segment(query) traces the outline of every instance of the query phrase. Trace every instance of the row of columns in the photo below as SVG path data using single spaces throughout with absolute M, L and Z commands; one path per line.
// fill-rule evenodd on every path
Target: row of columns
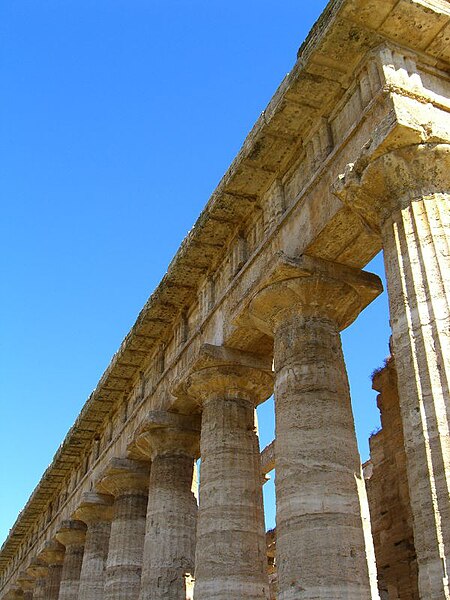
M 55 538 L 65 548 L 64 561 L 58 563 L 60 577 L 59 600 L 126 600 L 186 599 L 184 575 L 195 571 L 195 599 L 224 600 L 243 598 L 262 600 L 269 599 L 259 446 L 254 421 L 255 407 L 273 393 L 274 381 L 271 359 L 222 347 L 204 345 L 190 373 L 173 392 L 195 399 L 202 409 L 201 426 L 192 418 L 172 415 L 173 422 L 154 416 L 142 427 L 131 447 L 133 454 L 149 460 L 113 459 L 97 485 L 97 494 L 87 494 L 74 514 L 75 521 L 65 522 Z M 268 286 L 253 299 L 247 310 L 256 322 L 272 328 L 275 341 L 275 382 L 277 442 L 277 496 L 278 558 L 280 598 L 369 598 L 371 594 L 358 482 L 361 472 L 339 333 L 381 289 L 377 277 L 350 268 L 338 267 L 304 257 L 301 262 L 287 265 L 296 277 Z M 200 505 L 197 524 L 197 505 L 191 489 L 194 459 L 201 455 Z M 47 598 L 51 597 L 49 567 L 46 573 Z M 40 598 L 40 579 L 36 581 L 33 598 Z M 49 552 L 38 557 L 50 564 Z M 276 272 L 285 267 L 283 260 L 275 265 Z
M 66 548 L 62 568 L 57 550 L 50 550 L 27 569 L 34 578 L 33 600 L 54 597 L 59 575 L 59 599 L 155 600 L 164 598 L 186 600 L 185 574 L 195 572 L 195 600 L 268 599 L 259 449 L 254 424 L 254 408 L 275 390 L 276 435 L 277 561 L 280 600 L 314 599 L 353 600 L 377 597 L 372 544 L 364 526 L 366 502 L 340 334 L 382 290 L 379 278 L 359 270 L 305 256 L 294 259 L 279 254 L 267 270 L 266 277 L 245 305 L 246 320 L 274 339 L 274 367 L 263 357 L 222 347 L 204 346 L 191 370 L 172 393 L 194 399 L 201 411 L 201 436 L 194 419 L 175 415 L 151 418 L 139 432 L 132 451 L 147 460 L 114 459 L 97 486 L 98 494 L 87 496 L 75 514 L 77 521 L 65 524 L 56 539 Z M 421 593 L 428 600 L 450 598 L 447 569 L 450 543 L 448 383 L 449 379 L 449 201 L 450 146 L 435 145 L 401 150 L 349 170 L 335 191 L 383 238 L 390 301 L 394 351 L 398 370 Z M 202 456 L 199 512 L 191 489 L 194 458 Z M 431 153 L 437 161 L 433 173 L 424 177 Z
M 99 600 L 105 598 L 110 600 L 148 598 L 163 598 L 186 599 L 184 574 L 194 570 L 194 557 L 192 545 L 195 540 L 197 503 L 191 490 L 194 456 L 178 455 L 156 460 L 149 487 L 149 464 L 127 459 L 114 459 L 99 486 L 105 493 L 90 492 L 84 495 L 82 505 L 75 511 L 73 520 L 63 522 L 55 541 L 48 542 L 38 556 L 18 578 L 18 597 L 36 600 Z M 165 510 L 167 498 L 175 500 Z M 158 482 L 150 492 L 151 482 L 157 478 Z M 146 548 L 144 553 L 144 537 Z

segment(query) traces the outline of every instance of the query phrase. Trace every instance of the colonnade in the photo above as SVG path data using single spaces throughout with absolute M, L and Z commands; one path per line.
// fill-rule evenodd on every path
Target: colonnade
M 151 413 L 129 446 L 130 454 L 142 458 L 114 457 L 95 483 L 95 491 L 85 494 L 71 521 L 63 522 L 51 549 L 47 547 L 27 573 L 35 579 L 33 598 L 100 600 L 186 600 L 185 576 L 195 573 L 195 599 L 200 600 L 249 598 L 257 600 L 269 599 L 259 443 L 254 424 L 254 409 L 275 391 L 277 428 L 278 557 L 280 598 L 295 599 L 305 589 L 311 598 L 370 598 L 371 592 L 357 481 L 361 472 L 339 333 L 382 288 L 377 276 L 307 257 L 289 263 L 289 278 L 265 285 L 252 299 L 247 310 L 257 326 L 270 327 L 275 339 L 275 370 L 271 358 L 215 345 L 204 345 L 194 363 L 173 389 L 174 395 L 189 396 L 200 408 L 202 417 Z M 199 509 L 191 488 L 194 462 L 201 455 L 200 500 Z M 286 268 L 286 257 L 276 257 L 270 279 Z M 54 591 L 53 564 L 60 570 L 59 597 Z
M 340 334 L 382 290 L 378 277 L 358 269 L 307 256 L 291 257 L 278 254 L 242 308 L 251 324 L 274 339 L 274 369 L 271 357 L 206 344 L 171 392 L 176 396 L 186 396 L 198 406 L 198 414 L 188 416 L 171 413 L 150 415 L 130 445 L 134 453 L 113 459 L 74 513 L 17 581 L 17 594 L 28 600 L 135 600 L 186 600 L 186 577 L 195 575 L 195 600 L 266 599 L 270 596 L 267 575 L 259 449 L 254 424 L 254 408 L 275 392 L 276 424 L 277 563 L 280 599 L 358 600 L 377 597 L 372 548 L 363 524 L 365 498 Z M 383 239 L 393 335 L 393 348 L 399 376 L 399 385 L 422 599 L 450 599 L 448 576 L 450 535 L 449 475 L 450 471 L 449 398 L 450 317 L 449 310 L 450 146 L 432 144 L 409 147 L 354 165 L 338 183 L 335 192 Z M 192 491 L 193 465 L 201 457 L 199 508 Z

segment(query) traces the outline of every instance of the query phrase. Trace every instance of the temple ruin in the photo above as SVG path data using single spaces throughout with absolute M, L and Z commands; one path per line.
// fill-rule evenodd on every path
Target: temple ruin
M 394 361 L 391 357 L 385 367 L 373 375 L 373 387 L 380 392 L 378 400 L 382 421 L 382 429 L 370 438 L 371 458 L 364 468 L 367 475 L 367 487 L 378 574 L 378 584 L 382 598 L 407 598 L 413 600 L 419 600 L 417 562 L 413 530 L 413 522 L 408 484 L 406 458 L 398 392 L 398 385 Z
M 450 325 L 449 307 L 450 159 L 450 3 L 446 0 L 332 0 L 300 49 L 295 64 L 263 112 L 102 377 L 11 530 L 0 551 L 0 599 L 53 600 L 268 600 L 272 595 L 281 600 L 450 599 L 450 435 L 449 431 Z M 392 332 L 392 358 L 374 380 L 384 428 L 371 439 L 371 461 L 361 469 L 340 334 L 383 290 L 378 277 L 362 269 L 382 249 L 384 253 Z M 254 420 L 255 407 L 275 394 L 276 440 L 261 458 Z M 268 563 L 262 494 L 263 474 L 276 465 L 276 534 L 270 534 Z M 195 462 L 201 457 L 198 502 Z

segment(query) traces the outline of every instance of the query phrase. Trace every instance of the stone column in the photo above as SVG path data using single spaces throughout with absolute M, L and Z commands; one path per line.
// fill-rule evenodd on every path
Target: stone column
M 20 585 L 23 591 L 23 600 L 33 600 L 33 596 L 34 578 L 29 575 L 26 571 L 20 571 L 17 580 L 18 584 Z
M 249 354 L 220 347 L 206 345 L 184 386 L 185 392 L 202 406 L 201 442 L 200 499 L 197 533 L 195 600 L 225 600 L 243 598 L 254 600 L 267 600 L 269 596 L 261 481 L 259 447 L 254 425 L 254 410 L 256 405 L 270 396 L 273 388 L 271 362 Z
M 186 600 L 186 574 L 194 575 L 195 563 L 195 544 L 197 517 L 197 502 L 192 491 L 194 461 L 199 455 L 200 418 L 167 413 L 152 412 L 140 431 L 135 444 L 152 462 L 150 477 L 142 574 L 141 583 L 140 600 Z
M 112 514 L 113 497 L 109 495 L 88 492 L 83 495 L 81 504 L 74 513 L 75 518 L 85 523 L 87 527 L 80 578 L 78 600 L 103 600 L 105 581 L 105 573 L 109 542 Z
M 85 536 L 86 532 L 86 525 L 80 521 L 76 520 L 66 520 L 61 523 L 61 527 L 56 535 L 57 540 L 65 546 L 65 553 L 61 577 L 59 600 L 77 600 L 79 587 L 80 575 L 83 557 Z
M 366 225 L 381 236 L 383 246 L 388 287 L 394 354 L 397 368 L 400 400 L 407 458 L 408 477 L 414 525 L 414 536 L 418 562 L 420 596 L 428 600 L 449 599 L 450 537 L 450 403 L 449 392 L 450 368 L 450 144 L 423 144 L 406 147 L 387 153 L 372 161 L 366 155 L 349 167 L 336 187 L 335 193 L 362 217 Z
M 360 600 L 377 596 L 375 576 L 371 586 L 367 554 L 372 558 L 374 573 L 373 547 L 366 548 L 360 495 L 364 487 L 355 432 L 346 371 L 341 345 L 340 330 L 348 326 L 360 312 L 383 289 L 377 276 L 304 256 L 294 261 L 281 257 L 279 265 L 275 264 L 265 287 L 254 296 L 248 308 L 249 314 L 259 328 L 268 333 L 273 332 L 274 342 L 276 445 L 277 559 L 279 600 L 317 599 L 324 600 Z
M 104 599 L 109 600 L 137 600 L 139 593 L 145 531 L 146 510 L 149 481 L 149 468 L 148 464 L 126 459 L 113 459 L 104 474 L 98 487 L 99 491 L 108 493 L 115 497 L 108 555 L 106 566 Z
M 48 567 L 42 560 L 38 559 L 33 559 L 27 569 L 27 574 L 31 576 L 34 580 L 33 591 L 33 600 L 46 600 L 45 596 L 47 583 Z
M 39 558 L 43 560 L 48 566 L 48 571 L 46 593 L 47 600 L 58 600 L 59 594 L 60 584 L 62 573 L 62 568 L 65 550 L 64 546 L 58 542 L 53 540 L 46 543 L 43 550 L 39 553 Z

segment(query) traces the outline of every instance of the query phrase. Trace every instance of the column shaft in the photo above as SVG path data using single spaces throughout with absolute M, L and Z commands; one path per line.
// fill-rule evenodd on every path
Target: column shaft
M 113 458 L 107 468 L 98 485 L 99 491 L 105 492 L 115 497 L 114 502 L 105 575 L 105 600 L 137 600 L 139 595 L 145 533 L 147 503 L 149 480 L 149 464 L 144 462 L 125 459 Z
M 397 366 L 399 392 L 406 451 L 415 544 L 419 571 L 419 597 L 429 600 L 450 599 L 449 573 L 450 551 L 450 425 L 449 421 L 450 405 L 449 390 L 450 366 L 450 143 L 425 143 L 400 147 L 372 158 L 368 147 L 359 159 L 349 165 L 335 186 L 335 193 L 361 216 L 365 223 L 382 237 L 388 287 L 395 362 Z
M 186 600 L 185 573 L 194 574 L 195 556 L 195 542 L 197 515 L 197 503 L 191 490 L 193 474 L 193 456 L 168 454 L 153 457 L 150 479 L 146 531 L 140 600 Z
M 450 437 L 449 430 L 450 404 L 449 391 L 450 369 L 450 194 L 433 193 L 415 199 L 389 217 L 382 227 L 383 244 L 388 287 L 394 351 L 398 374 L 398 381 L 408 466 L 408 476 L 414 523 L 414 534 L 419 570 L 419 585 L 421 597 L 431 600 L 450 598 L 449 580 L 450 542 Z
M 47 578 L 47 582 L 46 597 L 47 600 L 58 600 L 59 595 L 60 585 L 62 574 L 62 564 L 53 564 L 49 566 L 49 570 Z
M 137 599 L 139 595 L 145 528 L 147 497 L 146 493 L 142 492 L 134 494 L 122 495 L 116 497 L 114 505 L 114 513 L 111 528 L 108 556 L 106 568 L 105 591 L 105 600 L 128 600 Z
M 62 568 L 65 552 L 65 548 L 62 544 L 55 540 L 48 540 L 45 544 L 39 555 L 39 559 L 43 560 L 48 565 L 46 597 L 49 600 L 58 600 L 59 595 L 60 583 L 62 575 Z
M 70 545 L 66 547 L 66 552 L 61 577 L 59 600 L 77 600 L 78 598 L 79 582 L 83 556 L 83 545 Z
M 61 577 L 59 596 L 59 600 L 78 600 L 78 595 L 81 569 L 83 557 L 85 533 L 86 529 L 84 523 L 77 521 L 64 521 L 60 530 L 57 532 L 56 537 L 65 547 L 65 551 Z
M 20 572 L 18 580 L 23 581 L 25 589 L 32 590 L 33 600 L 45 600 L 46 596 L 47 579 L 48 571 L 48 566 L 39 558 L 34 558 L 25 572 Z
M 303 316 L 296 311 L 286 316 L 275 329 L 275 360 L 276 462 L 277 535 L 277 557 L 280 600 L 315 599 L 322 600 L 371 598 L 358 486 L 361 476 L 361 468 L 355 435 L 348 383 L 338 327 L 333 320 L 312 316 Z
M 200 501 L 197 536 L 195 598 L 199 600 L 225 600 L 242 598 L 259 600 L 268 598 L 268 585 L 266 567 L 264 523 L 262 509 L 262 490 L 259 459 L 259 446 L 254 426 L 254 403 L 246 398 L 228 398 L 214 397 L 204 403 L 202 419 L 201 442 Z
M 92 491 L 84 494 L 79 505 L 74 514 L 76 518 L 85 523 L 87 527 L 84 548 L 83 560 L 80 575 L 79 600 L 102 600 L 104 591 L 106 562 L 108 551 L 112 512 L 113 497 L 110 495 L 98 494 Z
M 88 524 L 82 566 L 80 575 L 79 600 L 103 600 L 105 580 L 105 569 L 108 550 L 111 523 L 108 521 L 99 521 Z
M 186 378 L 173 389 L 174 395 L 185 395 L 202 407 L 200 446 L 201 461 L 200 476 L 200 498 L 197 531 L 195 583 L 194 595 L 196 600 L 219 600 L 243 598 L 251 600 L 267 600 L 269 596 L 259 445 L 254 422 L 254 408 L 270 396 L 273 390 L 272 357 L 257 355 L 222 346 L 203 344 Z
M 33 590 L 33 600 L 47 600 L 46 598 L 46 594 L 47 582 L 46 578 L 40 578 L 36 580 Z

